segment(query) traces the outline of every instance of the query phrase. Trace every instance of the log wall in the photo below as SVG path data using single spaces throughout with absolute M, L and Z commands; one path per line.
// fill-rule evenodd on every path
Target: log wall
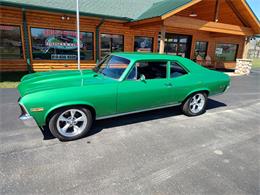
M 124 36 L 124 51 L 134 51 L 134 36 L 143 36 L 152 37 L 154 41 L 153 46 L 154 52 L 157 52 L 158 44 L 158 35 L 160 31 L 160 24 L 144 25 L 140 27 L 130 27 L 119 21 L 106 20 L 100 27 L 100 33 L 118 34 Z M 239 45 L 237 56 L 238 58 L 242 57 L 244 38 L 243 36 L 237 36 L 220 34 L 186 29 L 178 28 L 166 27 L 166 32 L 171 33 L 192 35 L 192 39 L 191 54 L 190 58 L 194 58 L 195 41 L 208 41 L 208 53 L 214 60 L 215 52 L 215 47 L 217 43 L 234 43 Z M 68 30 L 76 30 L 76 20 L 75 15 L 65 15 L 70 17 L 70 19 L 65 21 L 60 18 L 66 14 L 40 11 L 33 11 L 27 10 L 26 13 L 27 25 L 29 36 L 30 49 L 31 47 L 31 41 L 30 28 L 33 27 L 48 28 Z M 32 59 L 32 55 L 30 52 L 31 58 L 31 66 L 34 71 L 42 71 L 68 69 L 77 69 L 76 60 L 36 60 Z M 100 23 L 101 19 L 82 16 L 80 20 L 80 30 L 83 32 L 93 32 L 94 52 L 94 60 L 81 60 L 81 68 L 91 68 L 95 65 L 96 59 L 96 39 L 96 26 Z M 24 37 L 22 29 L 23 25 L 22 14 L 22 10 L 17 8 L 13 8 L 1 6 L 0 22 L 2 24 L 18 25 L 21 27 L 22 41 L 24 47 Z M 24 58 L 20 60 L 1 60 L 1 71 L 26 71 L 27 69 L 26 60 L 24 51 Z M 233 68 L 236 62 L 226 62 L 220 66 L 228 68 Z

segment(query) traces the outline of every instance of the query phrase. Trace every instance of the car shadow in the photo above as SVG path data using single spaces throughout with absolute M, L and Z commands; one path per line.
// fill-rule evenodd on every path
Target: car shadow
M 161 119 L 174 116 L 182 115 L 181 111 L 180 106 L 174 106 L 176 107 L 172 107 L 161 109 L 149 111 L 133 114 L 131 114 L 114 118 L 105 119 L 101 120 L 95 121 L 92 128 L 85 137 L 88 137 L 96 134 L 107 128 L 111 128 L 116 127 L 123 126 L 131 124 L 160 119 Z M 208 99 L 207 110 L 213 109 L 221 107 L 228 106 L 227 105 L 221 102 L 212 99 Z M 48 128 L 44 127 L 42 130 L 44 140 L 47 140 L 55 138 L 50 132 Z

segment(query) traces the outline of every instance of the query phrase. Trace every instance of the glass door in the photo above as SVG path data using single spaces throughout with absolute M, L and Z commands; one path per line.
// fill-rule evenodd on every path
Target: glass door
M 176 34 L 166 33 L 165 44 L 165 53 L 168 54 L 173 55 L 177 55 L 183 57 L 190 58 L 191 41 L 192 37 L 193 36 L 188 35 L 184 35 Z

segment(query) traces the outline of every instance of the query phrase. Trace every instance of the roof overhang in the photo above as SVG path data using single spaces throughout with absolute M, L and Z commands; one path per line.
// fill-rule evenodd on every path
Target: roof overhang
M 172 17 L 165 20 L 164 21 L 164 25 L 167 26 L 180 28 L 184 28 L 196 30 L 211 32 L 229 34 L 245 36 L 250 36 L 254 34 L 253 30 L 250 28 L 234 25 L 222 23 L 212 22 L 201 20 L 190 18 L 178 16 L 172 16 Z
M 236 7 L 239 12 L 245 19 L 249 23 L 251 28 L 253 29 L 255 35 L 256 34 L 260 34 L 260 25 L 259 21 L 257 17 L 252 10 L 246 1 L 247 0 L 231 0 L 231 1 Z

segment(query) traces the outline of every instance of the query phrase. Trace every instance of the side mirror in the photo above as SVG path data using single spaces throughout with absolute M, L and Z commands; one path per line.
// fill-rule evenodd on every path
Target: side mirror
M 145 79 L 145 75 L 141 74 L 139 80 L 141 81 L 145 81 L 146 77 Z

